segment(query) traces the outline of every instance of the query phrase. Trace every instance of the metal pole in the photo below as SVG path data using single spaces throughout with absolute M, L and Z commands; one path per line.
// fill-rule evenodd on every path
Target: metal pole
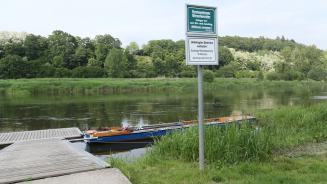
M 198 68 L 198 114 L 199 132 L 199 166 L 200 170 L 204 170 L 204 160 L 205 162 L 204 154 L 204 136 L 203 117 L 203 79 L 202 66 L 198 65 L 197 70 Z

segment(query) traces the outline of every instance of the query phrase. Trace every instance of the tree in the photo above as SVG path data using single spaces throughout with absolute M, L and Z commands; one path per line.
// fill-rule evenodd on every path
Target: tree
M 126 50 L 125 49 L 124 54 L 125 58 L 127 59 L 126 72 L 126 77 L 134 77 L 134 74 L 133 74 L 135 71 L 137 67 L 137 61 L 134 56 L 135 55 L 130 54 L 130 52 Z
M 77 41 L 75 37 L 65 32 L 58 30 L 57 31 L 53 31 L 52 35 L 49 36 L 48 40 L 49 46 L 50 58 L 54 59 L 54 57 L 58 56 L 62 56 L 63 60 L 63 67 L 70 69 L 74 68 L 79 65 L 74 58 L 75 50 L 78 46 Z
M 107 55 L 111 49 L 115 48 L 120 49 L 121 45 L 121 43 L 119 39 L 115 38 L 108 34 L 104 35 L 97 35 L 95 38 L 95 55 L 97 60 L 102 62 L 103 64 L 105 60 L 106 59 Z
M 127 59 L 121 49 L 114 48 L 110 50 L 110 51 L 106 58 L 105 63 L 105 70 L 106 70 L 109 77 L 120 78 L 125 77 L 126 75 Z
M 156 57 L 153 61 L 153 66 L 154 72 L 156 76 L 165 76 L 166 72 L 166 66 L 165 61 L 163 61 L 160 57 Z
M 135 76 L 139 78 L 155 77 L 156 76 L 154 70 L 153 64 L 150 57 L 146 56 L 141 56 L 137 57 L 137 65 L 136 74 Z
M 75 51 L 74 58 L 74 59 L 78 65 L 79 66 L 85 66 L 88 64 L 88 60 L 95 57 L 94 51 L 95 51 L 94 43 L 91 39 L 87 37 L 82 39 L 78 37 L 77 39 L 78 45 L 78 46 Z
M 281 52 L 281 54 L 285 60 L 286 63 L 294 70 L 302 73 L 306 76 L 308 75 L 309 71 L 313 69 L 315 67 L 319 66 L 323 64 L 323 52 L 315 47 L 316 46 L 310 46 L 308 47 L 300 47 L 292 48 L 288 47 L 284 48 Z M 287 70 L 282 70 L 284 71 L 279 71 L 282 72 Z
M 48 46 L 47 39 L 43 37 L 30 34 L 31 35 L 27 35 L 24 41 L 24 45 L 25 55 L 28 59 L 29 60 L 35 60 L 47 54 L 45 53 L 48 48 Z
M 11 40 L 9 40 L 9 42 L 4 45 L 4 51 L 5 55 L 17 55 L 23 57 L 24 57 L 25 52 L 24 50 L 23 41 L 19 41 L 15 42 Z
M 94 58 L 92 58 L 88 59 L 87 67 L 88 66 L 99 67 L 103 67 L 103 63 L 99 61 Z
M 139 47 L 137 43 L 135 42 L 131 42 L 126 48 L 126 49 L 129 53 L 134 55 L 139 51 Z
M 0 78 L 3 79 L 11 79 L 22 78 L 26 76 L 26 72 L 27 64 L 25 60 L 23 60 L 23 58 L 17 55 L 7 55 L 6 57 L 0 60 Z

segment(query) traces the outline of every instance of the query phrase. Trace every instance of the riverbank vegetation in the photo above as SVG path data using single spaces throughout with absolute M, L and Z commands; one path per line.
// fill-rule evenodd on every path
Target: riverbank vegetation
M 327 181 L 326 175 L 327 157 L 326 151 L 308 155 L 305 154 L 293 157 L 284 153 L 299 146 L 311 143 L 319 143 L 327 141 L 327 103 L 323 103 L 305 107 L 303 106 L 286 107 L 270 110 L 261 110 L 254 114 L 258 119 L 257 125 L 260 129 L 254 129 L 248 126 L 243 126 L 239 128 L 234 126 L 225 129 L 219 128 L 206 128 L 206 147 L 205 152 L 207 164 L 207 168 L 203 173 L 199 172 L 197 167 L 198 151 L 198 146 L 197 129 L 192 129 L 166 136 L 155 144 L 144 157 L 131 163 L 117 159 L 112 160 L 113 165 L 120 168 L 130 178 L 133 183 L 206 183 L 214 182 L 221 183 L 313 183 Z
M 185 45 L 184 40 L 175 41 L 171 40 L 152 40 L 140 47 L 134 42 L 123 48 L 120 40 L 108 34 L 104 35 L 99 35 L 92 39 L 74 36 L 61 30 L 57 30 L 47 37 L 30 34 L 19 34 L 19 35 L 0 33 L 0 79 L 35 78 L 139 78 L 170 77 L 175 78 L 196 77 L 195 67 L 185 65 Z M 219 38 L 219 66 L 211 66 L 205 68 L 217 77 L 230 78 L 253 78 L 273 80 L 301 80 L 305 79 L 322 80 L 327 80 L 327 53 L 313 46 L 308 46 L 280 37 L 272 39 L 262 37 L 254 38 L 224 36 Z
M 22 79 L 0 80 L 0 94 L 7 96 L 22 96 L 45 95 L 99 95 L 116 93 L 137 92 L 156 92 L 161 91 L 186 92 L 195 93 L 197 88 L 197 82 L 195 78 L 144 78 L 140 79 L 106 78 L 93 79 L 73 78 L 40 78 L 36 79 Z M 326 88 L 326 83 L 319 81 L 274 81 L 251 79 L 230 79 L 216 78 L 211 82 L 205 82 L 204 85 L 205 90 L 227 90 L 258 89 L 270 89 L 279 93 L 285 92 L 286 93 L 298 92 L 310 94 L 315 91 L 320 91 Z

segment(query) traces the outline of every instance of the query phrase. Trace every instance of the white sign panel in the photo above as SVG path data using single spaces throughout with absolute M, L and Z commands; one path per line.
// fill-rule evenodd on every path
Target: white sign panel
M 186 57 L 187 65 L 218 65 L 218 47 L 217 38 L 201 38 L 197 37 L 191 38 L 193 37 L 188 37 L 187 40 L 186 53 Z

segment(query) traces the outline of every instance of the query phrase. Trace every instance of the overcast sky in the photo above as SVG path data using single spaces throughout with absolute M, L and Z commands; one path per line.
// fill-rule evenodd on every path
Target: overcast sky
M 320 48 L 327 49 L 327 0 L 217 0 L 179 0 L 0 0 L 0 31 L 25 31 L 29 33 L 38 34 L 45 36 L 49 35 L 54 30 L 62 30 L 76 36 L 89 37 L 93 37 L 98 34 L 109 34 L 120 39 L 126 46 L 130 41 L 135 41 L 141 45 L 152 39 L 171 39 L 175 40 L 184 39 L 185 35 L 185 3 L 208 5 L 217 6 L 219 19 L 218 24 L 219 36 L 230 35 L 249 36 L 254 37 L 263 36 L 273 38 L 283 35 L 287 38 L 294 39 L 299 42 L 307 44 L 314 44 Z

